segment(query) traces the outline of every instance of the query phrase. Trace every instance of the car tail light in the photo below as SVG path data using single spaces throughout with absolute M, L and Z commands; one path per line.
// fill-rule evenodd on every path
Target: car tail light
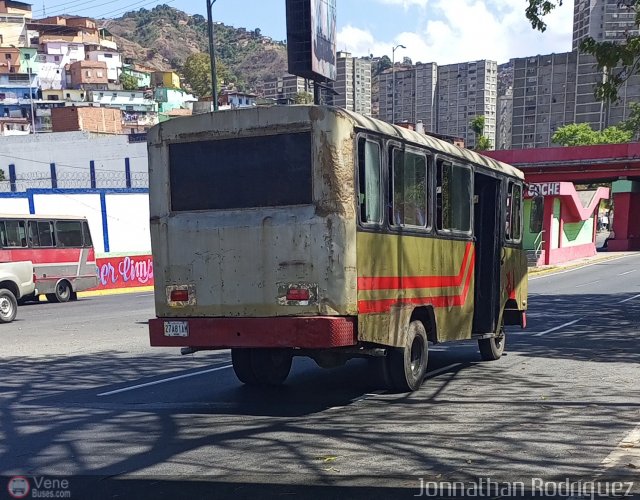
M 178 289 L 176 290 L 172 290 L 170 294 L 170 300 L 176 302 L 187 302 L 189 299 L 189 294 L 187 289 Z
M 305 301 L 310 299 L 310 294 L 309 289 L 303 288 L 290 288 L 287 292 L 286 299 L 290 301 Z

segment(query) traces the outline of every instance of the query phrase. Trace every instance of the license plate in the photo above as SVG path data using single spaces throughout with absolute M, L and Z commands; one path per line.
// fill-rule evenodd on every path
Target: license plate
M 189 334 L 189 326 L 187 321 L 164 321 L 164 335 L 171 337 L 187 337 Z

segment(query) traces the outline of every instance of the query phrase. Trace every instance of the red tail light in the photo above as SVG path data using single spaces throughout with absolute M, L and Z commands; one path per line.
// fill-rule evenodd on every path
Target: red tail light
M 33 282 L 36 283 L 37 279 L 35 272 L 34 274 L 33 272 Z
M 304 301 L 310 299 L 310 294 L 308 289 L 304 288 L 290 288 L 287 292 L 286 299 L 292 301 Z
M 171 291 L 170 296 L 171 301 L 178 302 L 186 302 L 190 299 L 189 298 L 188 290 L 184 289 L 178 289 L 180 290 L 175 290 Z

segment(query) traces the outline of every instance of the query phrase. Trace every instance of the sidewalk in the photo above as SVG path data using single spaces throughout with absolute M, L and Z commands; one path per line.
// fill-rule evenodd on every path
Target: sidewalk
M 638 253 L 636 252 L 610 252 L 602 251 L 593 256 L 557 264 L 534 267 L 530 267 L 528 271 L 529 275 L 537 275 L 551 273 L 556 271 L 565 270 L 583 267 L 603 261 L 611 260 Z

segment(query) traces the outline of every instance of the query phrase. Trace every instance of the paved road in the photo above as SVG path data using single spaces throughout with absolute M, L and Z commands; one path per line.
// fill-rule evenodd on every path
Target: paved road
M 536 277 L 530 281 L 529 329 L 510 331 L 507 354 L 497 362 L 481 363 L 475 344 L 459 343 L 430 350 L 430 376 L 422 389 L 413 395 L 395 395 L 378 392 L 368 376 L 365 361 L 355 360 L 335 370 L 321 370 L 308 360 L 298 359 L 285 387 L 260 391 L 240 385 L 229 366 L 229 352 L 203 353 L 181 358 L 175 349 L 149 349 L 145 322 L 153 313 L 152 297 L 148 294 L 93 298 L 67 304 L 40 304 L 19 308 L 20 321 L 0 327 L 3 340 L 0 391 L 0 474 L 92 475 L 73 479 L 83 495 L 98 498 L 95 488 L 106 498 L 193 498 L 206 489 L 222 497 L 340 496 L 327 485 L 343 485 L 342 498 L 408 498 L 420 492 L 420 482 L 490 480 L 501 484 L 520 480 L 529 486 L 537 479 L 550 482 L 600 480 L 634 481 L 636 492 L 640 487 L 638 456 L 633 445 L 640 434 L 640 256 L 634 255 L 563 273 Z M 152 485 L 142 479 L 156 478 Z

